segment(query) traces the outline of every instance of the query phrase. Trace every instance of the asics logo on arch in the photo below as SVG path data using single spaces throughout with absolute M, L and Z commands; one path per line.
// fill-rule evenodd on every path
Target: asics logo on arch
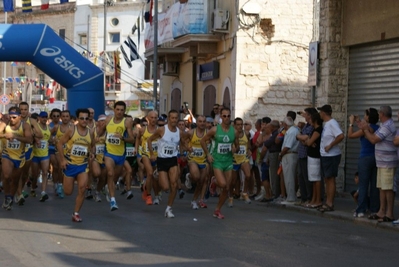
M 50 47 L 52 48 L 43 48 L 39 51 L 42 56 L 49 57 L 54 57 L 54 62 L 76 79 L 82 78 L 80 77 L 86 73 L 83 71 L 74 64 L 64 56 L 63 55 L 57 56 L 62 52 L 61 49 L 55 46 Z

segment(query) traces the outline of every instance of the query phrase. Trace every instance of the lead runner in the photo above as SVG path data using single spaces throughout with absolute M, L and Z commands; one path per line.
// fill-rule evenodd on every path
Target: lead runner
M 215 126 L 210 130 L 207 133 L 201 140 L 201 144 L 202 148 L 206 154 L 208 162 L 212 164 L 217 184 L 222 190 L 219 196 L 219 200 L 213 215 L 213 217 L 220 219 L 224 219 L 224 215 L 222 215 L 220 211 L 228 196 L 228 190 L 232 179 L 233 159 L 233 153 L 239 149 L 239 142 L 238 133 L 230 123 L 231 111 L 227 108 L 223 108 L 221 111 L 221 115 L 222 123 Z M 213 139 L 215 141 L 211 153 L 208 149 L 207 143 Z

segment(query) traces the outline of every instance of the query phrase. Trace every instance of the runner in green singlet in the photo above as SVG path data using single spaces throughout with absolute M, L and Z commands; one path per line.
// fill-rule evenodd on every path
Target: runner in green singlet
M 216 208 L 213 214 L 214 218 L 224 219 L 224 216 L 220 212 L 220 210 L 227 198 L 228 192 L 232 177 L 233 159 L 233 154 L 239 147 L 239 140 L 237 132 L 230 124 L 231 111 L 227 108 L 223 108 L 221 111 L 221 115 L 222 123 L 215 126 L 201 139 L 201 145 L 207 157 L 208 162 L 212 164 L 218 187 L 222 190 L 219 196 L 219 200 Z M 213 139 L 214 143 L 212 151 L 208 151 L 207 143 Z

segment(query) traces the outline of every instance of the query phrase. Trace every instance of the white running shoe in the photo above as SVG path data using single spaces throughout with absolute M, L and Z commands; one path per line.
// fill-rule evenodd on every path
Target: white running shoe
M 102 200 L 99 194 L 97 192 L 94 196 L 94 200 L 97 202 L 101 202 Z
M 105 185 L 104 189 L 105 187 L 105 193 L 107 202 L 110 202 L 110 197 L 109 192 L 108 185 Z
M 159 205 L 160 201 L 158 196 L 156 196 L 153 201 L 153 205 Z
M 168 210 L 168 207 L 165 211 L 165 217 L 168 218 L 174 218 L 175 217 L 173 213 L 172 214 L 172 210 L 170 207 Z
M 192 209 L 194 210 L 198 210 L 199 209 L 198 205 L 196 201 L 192 201 L 191 204 Z
M 255 201 L 259 201 L 263 199 L 265 195 L 264 195 L 262 191 L 259 195 L 254 198 Z
M 190 178 L 190 173 L 187 173 L 185 177 L 185 185 L 187 189 L 191 189 L 192 187 L 192 186 Z

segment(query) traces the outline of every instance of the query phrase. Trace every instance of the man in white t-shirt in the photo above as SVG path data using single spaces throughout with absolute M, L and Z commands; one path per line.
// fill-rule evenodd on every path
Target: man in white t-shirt
M 326 192 L 327 198 L 325 204 L 318 210 L 322 212 L 334 211 L 334 200 L 336 187 L 335 180 L 338 174 L 338 170 L 341 158 L 341 151 L 338 145 L 344 138 L 344 135 L 337 121 L 331 117 L 332 109 L 330 105 L 325 105 L 316 109 L 320 110 L 320 117 L 323 119 L 324 123 L 323 131 L 321 137 L 320 151 L 321 157 L 321 175 L 324 179 L 326 187 Z

